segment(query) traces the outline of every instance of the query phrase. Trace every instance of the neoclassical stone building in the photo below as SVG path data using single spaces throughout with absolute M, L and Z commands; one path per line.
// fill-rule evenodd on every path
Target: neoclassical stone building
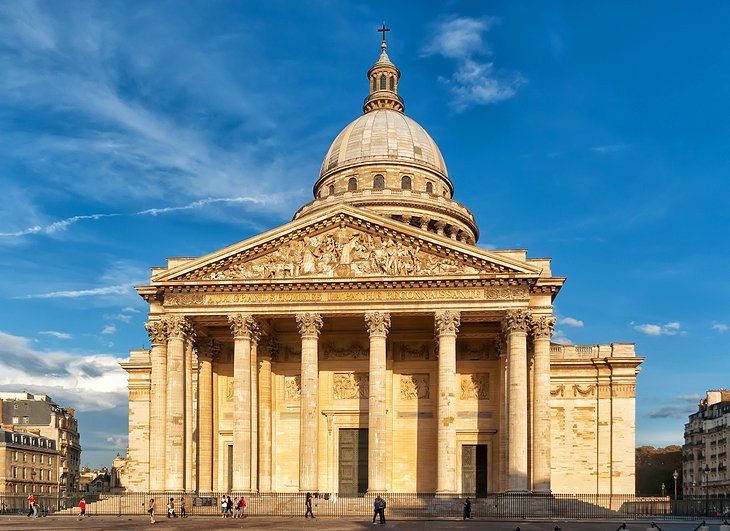
M 129 451 L 121 471 L 123 484 L 130 491 L 313 491 L 345 494 L 365 491 L 467 493 L 519 492 L 634 493 L 635 385 L 640 362 L 631 344 L 552 346 L 553 301 L 566 279 L 552 275 L 549 259 L 527 258 L 525 251 L 487 251 L 476 246 L 479 230 L 470 211 L 452 198 L 455 190 L 438 147 L 423 128 L 404 114 L 404 103 L 398 91 L 400 73 L 388 57 L 384 40 L 380 57 L 368 73 L 369 94 L 364 103 L 364 114 L 345 127 L 329 147 L 314 187 L 314 200 L 302 207 L 287 224 L 200 258 L 170 259 L 165 267 L 153 268 L 149 285 L 136 288 L 150 306 L 147 328 L 152 349 L 133 351 L 124 367 L 129 373 Z

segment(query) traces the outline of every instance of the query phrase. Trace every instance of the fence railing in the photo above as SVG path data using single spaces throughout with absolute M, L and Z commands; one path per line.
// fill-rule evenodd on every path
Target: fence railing
M 386 514 L 393 519 L 424 519 L 461 517 L 464 499 L 470 496 L 472 518 L 497 519 L 533 518 L 538 519 L 622 519 L 627 520 L 648 518 L 663 519 L 690 517 L 730 517 L 730 498 L 703 498 L 676 500 L 628 495 L 558 494 L 545 495 L 529 494 L 492 494 L 478 497 L 465 494 L 403 493 L 381 493 L 387 504 Z M 157 516 L 164 516 L 171 497 L 178 515 L 183 504 L 189 516 L 220 516 L 222 495 L 230 496 L 233 502 L 242 495 L 246 502 L 245 515 L 250 516 L 304 516 L 306 493 L 211 493 L 147 492 L 115 495 L 74 493 L 70 494 L 36 496 L 41 512 L 48 514 L 78 514 L 78 502 L 84 494 L 87 515 L 146 515 L 150 499 L 155 499 Z M 313 511 L 317 517 L 372 517 L 374 494 L 345 495 L 313 493 Z M 28 512 L 27 494 L 0 494 L 0 514 L 19 514 Z

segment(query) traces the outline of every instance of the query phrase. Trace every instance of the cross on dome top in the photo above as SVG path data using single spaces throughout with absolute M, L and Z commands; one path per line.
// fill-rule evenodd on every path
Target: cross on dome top
M 381 49 L 381 54 L 378 60 L 368 72 L 368 76 L 370 87 L 370 92 L 363 105 L 363 111 L 366 113 L 379 109 L 389 109 L 404 113 L 404 101 L 398 94 L 398 83 L 400 76 L 400 72 L 390 60 L 386 51 L 387 46 L 386 37 L 386 33 L 392 30 L 383 23 L 381 27 L 376 30 L 382 34 Z

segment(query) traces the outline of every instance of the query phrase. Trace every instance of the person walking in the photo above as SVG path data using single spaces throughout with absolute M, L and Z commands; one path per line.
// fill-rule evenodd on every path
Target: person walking
M 180 501 L 180 517 L 182 518 L 186 518 L 186 505 L 185 498 L 181 496 Z
M 34 509 L 35 498 L 34 498 L 33 494 L 30 494 L 27 499 L 29 508 L 29 513 L 28 511 L 27 517 L 31 517 L 33 515 Z
M 78 506 L 80 510 L 80 514 L 79 519 L 80 520 L 85 516 L 86 510 L 86 506 L 85 497 L 82 496 L 81 500 L 79 502 Z
M 312 510 L 312 494 L 308 491 L 306 495 L 305 506 L 306 510 L 305 513 L 305 518 L 306 518 L 310 516 L 314 519 L 315 517 Z
M 221 512 L 222 518 L 226 518 L 227 514 L 227 499 L 225 495 L 223 495 L 221 499 Z
M 466 498 L 463 503 L 463 520 L 470 519 L 471 519 L 471 502 L 469 497 L 466 497 Z
M 233 503 L 230 497 L 231 496 L 227 496 L 227 517 L 233 518 Z
M 148 503 L 148 508 L 147 512 L 149 513 L 150 517 L 150 523 L 152 524 L 156 523 L 154 517 L 156 510 L 156 504 L 154 498 L 150 498 L 149 502 Z
M 170 518 L 174 518 L 176 517 L 174 499 L 171 497 L 169 500 L 167 508 L 167 517 Z
M 379 522 L 382 526 L 386 524 L 384 512 L 386 505 L 386 501 L 380 496 L 376 496 L 373 505 L 374 510 L 372 523 L 376 526 L 376 517 L 379 517 Z

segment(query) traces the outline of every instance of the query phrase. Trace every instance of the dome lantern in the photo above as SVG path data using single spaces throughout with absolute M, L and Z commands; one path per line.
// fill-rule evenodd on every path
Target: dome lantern
M 403 113 L 404 111 L 404 101 L 398 94 L 398 84 L 400 76 L 400 72 L 396 66 L 390 61 L 386 51 L 387 48 L 386 33 L 391 30 L 383 25 L 378 31 L 382 33 L 381 54 L 378 60 L 370 69 L 367 74 L 370 92 L 364 101 L 363 108 L 364 114 L 379 109 L 391 109 Z

